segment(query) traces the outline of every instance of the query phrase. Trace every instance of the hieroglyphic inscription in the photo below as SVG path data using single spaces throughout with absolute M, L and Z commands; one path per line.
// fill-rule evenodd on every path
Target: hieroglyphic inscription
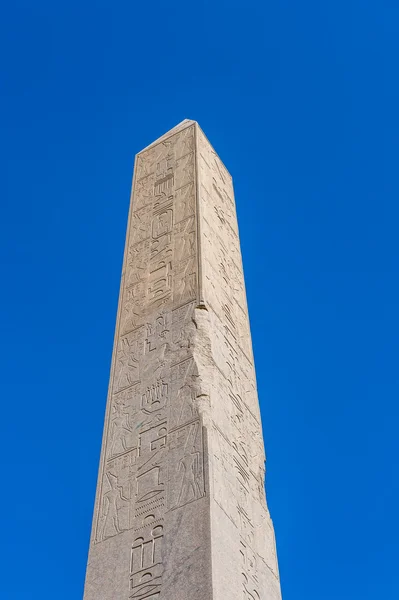
M 267 509 L 264 488 L 264 456 L 233 189 L 231 177 L 195 122 L 184 122 L 137 155 L 126 246 L 94 523 L 85 600 L 96 600 L 100 595 L 106 600 L 157 600 L 216 597 L 238 600 L 279 600 L 278 573 L 273 529 Z M 211 570 L 211 554 L 222 562 L 218 569 Z M 217 577 L 230 569 L 230 577 Z M 216 555 L 209 545 L 216 545 Z
M 134 540 L 131 552 L 130 577 L 130 591 L 129 598 L 136 599 L 153 599 L 159 597 L 161 585 L 163 568 L 162 559 L 163 528 L 162 524 L 150 521 L 148 525 L 144 527 L 141 535 Z
M 168 508 L 175 509 L 200 498 L 204 495 L 204 476 L 203 453 L 202 430 L 199 420 L 177 428 L 171 431 L 168 437 L 168 446 L 169 456 L 172 458 L 168 476 Z
M 195 299 L 198 268 L 196 258 L 196 225 L 194 171 L 194 127 L 190 127 L 141 153 L 137 159 L 130 230 L 128 234 L 125 273 L 126 288 L 122 290 L 122 333 L 132 327 L 145 323 L 147 315 L 171 302 L 182 304 Z
M 199 132 L 200 197 L 202 214 L 203 245 L 206 300 L 212 307 L 224 324 L 228 337 L 238 344 L 250 361 L 252 356 L 245 292 L 234 199 L 234 195 L 231 177 L 203 134 Z
M 103 542 L 127 531 L 137 532 L 132 539 L 129 598 L 141 600 L 159 597 L 163 573 L 162 558 L 163 521 L 167 510 L 175 510 L 202 497 L 205 493 L 204 480 L 202 428 L 195 402 L 196 392 L 192 384 L 192 350 L 191 346 L 192 312 L 197 295 L 198 268 L 194 136 L 194 126 L 190 125 L 143 151 L 136 160 L 133 200 L 126 249 L 120 311 L 114 356 L 113 378 L 111 383 L 102 472 L 100 477 L 94 543 Z
M 203 134 L 199 132 L 198 144 L 200 177 L 199 188 L 202 217 L 201 221 L 204 288 L 205 303 L 211 310 L 210 320 L 212 353 L 216 368 L 214 378 L 214 392 L 217 399 L 212 404 L 212 442 L 210 446 L 213 458 L 213 488 L 214 500 L 235 528 L 239 545 L 235 559 L 240 566 L 242 597 L 247 600 L 260 600 L 262 593 L 259 576 L 267 568 L 278 578 L 273 531 L 267 509 L 264 488 L 264 455 L 254 371 L 243 274 L 232 183 L 229 174 Z

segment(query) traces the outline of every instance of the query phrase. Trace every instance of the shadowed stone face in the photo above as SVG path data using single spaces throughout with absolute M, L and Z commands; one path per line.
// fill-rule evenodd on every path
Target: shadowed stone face
M 90 549 L 87 569 L 84 600 L 277 600 L 281 599 L 273 527 L 266 504 L 264 488 L 264 453 L 232 182 L 229 174 L 196 122 L 186 120 L 137 155 L 121 284 L 116 331 Z

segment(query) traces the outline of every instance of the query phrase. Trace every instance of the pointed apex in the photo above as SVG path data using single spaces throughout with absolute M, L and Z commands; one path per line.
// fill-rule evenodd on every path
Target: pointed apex
M 185 119 L 182 121 L 174 127 L 158 138 L 153 142 L 141 150 L 138 154 L 140 154 L 145 151 L 162 141 L 168 137 L 176 133 L 181 130 L 186 128 L 196 123 L 196 121 L 188 119 Z

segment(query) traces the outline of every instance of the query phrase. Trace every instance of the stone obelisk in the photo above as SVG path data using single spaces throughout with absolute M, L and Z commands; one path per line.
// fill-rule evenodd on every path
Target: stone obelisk
M 231 177 L 196 122 L 187 119 L 139 153 L 136 158 L 122 276 L 117 321 L 84 600 L 279 600 L 281 596 L 273 527 L 266 503 L 264 485 L 264 452 L 233 189 Z

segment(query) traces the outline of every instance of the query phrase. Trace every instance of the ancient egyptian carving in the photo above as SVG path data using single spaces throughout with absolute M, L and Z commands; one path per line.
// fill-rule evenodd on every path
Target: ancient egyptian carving
M 200 422 L 196 421 L 187 425 L 184 425 L 171 431 L 168 436 L 168 447 L 169 455 L 172 459 L 168 471 L 168 504 L 171 509 L 175 509 L 195 500 L 202 497 L 204 493 L 203 452 L 202 434 Z
M 95 514 L 85 596 L 85 600 L 172 600 L 184 600 L 193 597 L 239 600 L 279 600 L 277 561 L 273 529 L 265 500 L 264 483 L 264 456 L 233 189 L 230 175 L 196 123 L 186 121 L 137 155 L 127 238 Z M 211 559 L 222 561 L 216 570 L 210 570 Z

